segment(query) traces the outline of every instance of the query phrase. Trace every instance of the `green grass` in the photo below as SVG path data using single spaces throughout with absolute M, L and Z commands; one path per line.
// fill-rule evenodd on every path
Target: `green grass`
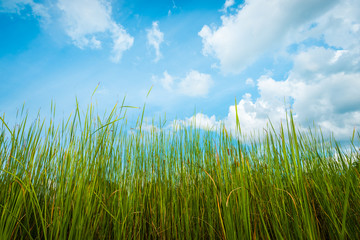
M 216 132 L 200 130 L 192 126 L 169 130 L 160 128 L 165 123 L 160 119 L 159 130 L 145 131 L 141 129 L 144 113 L 139 117 L 136 129 L 129 133 L 125 115 L 126 106 L 117 106 L 105 117 L 96 116 L 92 106 L 82 115 L 77 107 L 74 115 L 55 125 L 53 120 L 44 121 L 38 120 L 29 125 L 26 115 L 12 130 L 8 126 L 4 115 L 0 121 L 0 239 L 360 239 L 360 174 L 358 141 L 360 134 L 355 131 L 347 152 L 333 139 L 324 139 L 320 131 L 298 132 L 291 115 L 277 133 L 271 125 L 260 138 L 233 137 L 224 126 Z

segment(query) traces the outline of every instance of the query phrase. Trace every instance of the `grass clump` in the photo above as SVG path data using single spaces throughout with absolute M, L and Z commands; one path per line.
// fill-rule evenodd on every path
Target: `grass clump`
M 261 138 L 245 139 L 241 137 L 233 137 L 224 126 L 216 132 L 204 131 L 191 126 L 168 130 L 157 128 L 147 131 L 142 130 L 142 115 L 139 119 L 136 128 L 130 134 L 125 117 L 124 105 L 113 109 L 106 117 L 95 116 L 93 106 L 82 115 L 77 107 L 74 115 L 56 126 L 53 120 L 46 122 L 39 119 L 29 126 L 26 117 L 12 129 L 8 127 L 3 116 L 0 121 L 0 239 L 360 239 L 360 184 L 359 151 L 355 144 L 360 138 L 360 134 L 354 131 L 349 150 L 345 152 L 334 139 L 323 140 L 321 132 L 298 132 L 291 115 L 284 126 L 277 132 L 270 126 Z

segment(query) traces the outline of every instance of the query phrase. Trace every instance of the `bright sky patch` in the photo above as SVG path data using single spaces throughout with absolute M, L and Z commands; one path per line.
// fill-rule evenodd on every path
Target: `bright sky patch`
M 344 139 L 350 136 L 354 128 L 360 127 L 360 84 L 360 2 L 356 0 L 301 0 L 288 1 L 284 0 L 210 1 L 155 1 L 61 0 L 38 1 L 28 0 L 5 0 L 0 3 L 0 25 L 3 34 L 0 39 L 0 114 L 6 113 L 10 122 L 15 119 L 16 110 L 25 102 L 30 114 L 35 117 L 39 109 L 45 116 L 49 112 L 51 100 L 56 102 L 60 112 L 69 113 L 74 109 L 76 96 L 83 107 L 90 102 L 92 92 L 100 81 L 99 89 L 94 96 L 100 110 L 109 109 L 126 94 L 128 105 L 141 106 L 146 99 L 148 108 L 146 114 L 150 118 L 166 113 L 171 123 L 176 118 L 185 123 L 195 118 L 201 127 L 218 126 L 222 122 L 230 129 L 235 129 L 235 96 L 238 101 L 236 105 L 244 132 L 262 131 L 268 119 L 277 124 L 284 118 L 290 106 L 298 123 L 305 126 L 314 121 L 326 132 L 334 132 L 337 137 Z M 153 90 L 147 99 L 146 94 L 153 84 Z

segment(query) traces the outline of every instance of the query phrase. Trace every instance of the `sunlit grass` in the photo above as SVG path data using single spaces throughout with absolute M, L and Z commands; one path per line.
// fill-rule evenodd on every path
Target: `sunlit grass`
M 346 153 L 334 139 L 324 139 L 320 132 L 297 132 L 291 113 L 284 126 L 277 132 L 270 126 L 259 139 L 234 138 L 224 126 L 216 131 L 205 131 L 189 126 L 170 130 L 162 129 L 163 121 L 159 119 L 160 125 L 150 131 L 142 130 L 144 111 L 139 117 L 136 127 L 130 133 L 125 116 L 126 105 L 114 107 L 111 113 L 104 117 L 96 116 L 92 106 L 82 115 L 78 107 L 74 114 L 57 125 L 51 120 L 44 121 L 40 119 L 29 125 L 26 117 L 12 129 L 7 125 L 4 115 L 0 120 L 0 239 L 360 239 L 360 158 L 357 146 L 360 136 L 355 130 Z

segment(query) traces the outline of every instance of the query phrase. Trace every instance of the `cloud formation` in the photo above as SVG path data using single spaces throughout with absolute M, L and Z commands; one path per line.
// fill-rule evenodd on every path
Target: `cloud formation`
M 235 14 L 222 16 L 222 25 L 217 28 L 212 28 L 207 25 L 203 26 L 199 34 L 203 42 L 203 51 L 204 55 L 212 55 L 220 61 L 220 65 L 223 72 L 238 73 L 251 64 L 263 54 L 286 46 L 290 43 L 294 41 L 293 36 L 302 31 L 313 20 L 320 16 L 330 9 L 339 0 L 293 0 L 295 1 L 279 0 L 270 1 L 264 0 L 247 0 L 238 10 Z
M 37 3 L 32 0 L 4 0 L 0 2 L 1 9 L 0 7 L 0 12 L 11 12 L 19 14 L 21 14 L 21 11 L 25 9 L 26 6 L 30 6 L 32 13 L 35 17 L 40 17 L 41 21 L 45 22 L 49 21 L 50 17 L 49 13 L 48 12 L 48 8 L 42 4 L 41 3 Z
M 110 30 L 112 34 L 113 44 L 113 50 L 112 48 L 113 55 L 111 58 L 112 61 L 116 63 L 120 61 L 122 56 L 123 52 L 131 48 L 133 44 L 134 40 L 135 39 L 126 32 L 126 31 L 122 26 L 115 23 L 112 23 L 112 27 Z
M 235 4 L 235 0 L 226 0 L 223 7 L 222 11 L 225 12 L 226 12 L 228 8 L 229 8 Z
M 173 77 L 169 74 L 168 73 L 166 70 L 163 74 L 163 78 L 160 79 L 160 82 L 162 86 L 166 89 L 170 91 L 172 91 L 174 86 L 174 77 Z
M 254 80 L 251 78 L 247 78 L 245 82 L 245 84 L 251 86 L 255 86 Z
M 238 105 L 239 114 L 241 118 L 248 117 L 248 119 L 243 119 L 243 124 L 246 129 L 258 129 L 264 127 L 267 115 L 272 121 L 277 123 L 285 117 L 286 109 L 282 100 L 287 99 L 287 103 L 293 102 L 292 107 L 296 117 L 297 122 L 305 126 L 311 125 L 313 121 L 322 128 L 325 133 L 333 132 L 337 138 L 343 139 L 350 136 L 354 127 L 360 129 L 360 96 L 357 92 L 360 87 L 360 71 L 354 67 L 351 71 L 346 71 L 348 67 L 343 65 L 344 59 L 351 57 L 346 54 L 339 55 L 339 50 L 332 50 L 321 48 L 313 48 L 296 56 L 294 62 L 295 65 L 293 70 L 285 81 L 276 81 L 270 77 L 264 76 L 259 79 L 257 85 L 260 95 L 260 97 L 253 102 L 247 98 L 243 98 Z M 228 123 L 233 127 L 235 123 L 233 105 L 229 111 L 229 115 L 227 119 Z M 304 57 L 316 60 L 323 59 L 314 66 L 312 61 L 303 62 Z M 353 55 L 353 62 L 359 62 L 360 55 Z
M 172 76 L 166 71 L 163 74 L 163 78 L 156 80 L 156 77 L 154 77 L 154 80 L 159 82 L 163 87 L 169 91 L 174 91 L 181 94 L 193 97 L 205 97 L 209 92 L 213 84 L 213 81 L 211 75 L 203 73 L 194 70 L 190 70 L 184 78 L 179 78 Z
M 265 75 L 257 79 L 257 88 L 260 96 L 254 100 L 249 92 L 244 95 L 237 105 L 238 116 L 240 121 L 242 132 L 248 135 L 252 133 L 262 132 L 269 120 L 276 126 L 285 121 L 286 113 L 291 103 L 295 121 L 303 127 L 307 127 L 312 125 L 313 121 L 322 128 L 323 133 L 328 134 L 333 133 L 337 139 L 346 140 L 350 137 L 354 128 L 360 130 L 360 95 L 357 90 L 360 89 L 360 67 L 359 69 L 360 56 L 359 52 L 349 52 L 341 50 L 327 49 L 320 47 L 313 47 L 294 56 L 294 67 L 286 80 L 282 81 L 277 81 L 270 77 Z M 213 126 L 220 126 L 222 121 L 226 128 L 235 133 L 236 125 L 236 116 L 235 105 L 231 105 L 229 109 L 227 117 L 218 121 L 211 120 Z M 205 122 L 210 122 L 209 117 L 205 115 L 201 119 L 206 119 Z M 344 63 L 353 63 L 349 65 Z
M 105 33 L 110 33 L 113 43 L 113 50 L 112 48 L 113 56 L 110 58 L 115 62 L 119 62 L 124 51 L 130 48 L 133 44 L 134 38 L 128 34 L 124 28 L 113 20 L 111 16 L 111 11 L 112 11 L 110 3 L 106 1 L 96 0 L 58 0 L 57 7 L 62 11 L 62 22 L 66 32 L 76 46 L 80 48 L 85 48 L 87 47 L 95 49 L 101 48 L 101 41 L 98 39 Z
M 151 29 L 147 29 L 147 40 L 149 45 L 155 48 L 156 57 L 154 60 L 156 63 L 161 57 L 160 46 L 161 44 L 164 40 L 164 35 L 160 30 L 157 22 L 156 21 L 152 23 L 152 27 Z
M 213 79 L 212 81 L 211 75 L 198 72 L 198 71 L 191 70 L 187 75 L 185 78 L 181 79 L 178 86 L 181 93 L 185 95 L 192 96 L 206 96 L 208 93 L 210 89 L 213 84 Z
M 203 52 L 214 56 L 220 60 L 220 66 L 223 72 L 238 73 L 255 61 L 263 54 L 270 51 L 283 50 L 291 44 L 296 44 L 299 48 L 288 56 L 292 59 L 293 66 L 285 80 L 275 80 L 269 75 L 264 75 L 257 79 L 256 86 L 260 96 L 253 100 L 251 93 L 246 93 L 236 105 L 243 133 L 249 134 L 255 131 L 262 131 L 269 119 L 276 125 L 284 120 L 288 108 L 291 104 L 296 122 L 305 127 L 312 125 L 313 121 L 327 134 L 334 133 L 335 137 L 342 140 L 347 139 L 351 136 L 353 129 L 360 130 L 360 94 L 357 93 L 360 88 L 360 17 L 360 2 L 355 0 L 333 1 L 278 1 L 248 0 L 235 14 L 222 17 L 222 26 L 212 29 L 205 25 L 199 34 L 203 39 Z M 231 105 L 227 117 L 218 121 L 224 123 L 226 127 L 234 131 L 236 126 L 235 105 Z M 310 38 L 323 42 L 321 46 L 302 43 Z M 245 84 L 251 85 L 255 81 L 248 79 Z
M 214 116 L 209 117 L 206 115 L 201 113 L 197 113 L 196 115 L 189 118 L 185 118 L 185 120 L 177 120 L 173 122 L 170 126 L 171 127 L 186 127 L 191 126 L 207 130 L 214 130 L 219 129 L 221 122 L 216 120 L 215 114 Z
M 119 62 L 122 56 L 123 52 L 132 47 L 134 39 L 131 35 L 127 33 L 123 26 L 115 22 L 112 17 L 112 10 L 110 2 L 106 0 L 59 0 L 54 4 L 45 4 L 38 3 L 33 0 L 5 0 L 0 3 L 0 12 L 7 12 L 16 13 L 20 15 L 25 8 L 30 7 L 33 16 L 38 17 L 42 23 L 47 23 L 51 20 L 60 21 L 61 26 L 65 32 L 71 39 L 73 44 L 82 49 L 88 48 L 93 49 L 100 49 L 104 40 L 111 38 L 113 44 L 111 60 L 115 62 Z M 60 19 L 57 19 L 58 15 L 60 15 Z

